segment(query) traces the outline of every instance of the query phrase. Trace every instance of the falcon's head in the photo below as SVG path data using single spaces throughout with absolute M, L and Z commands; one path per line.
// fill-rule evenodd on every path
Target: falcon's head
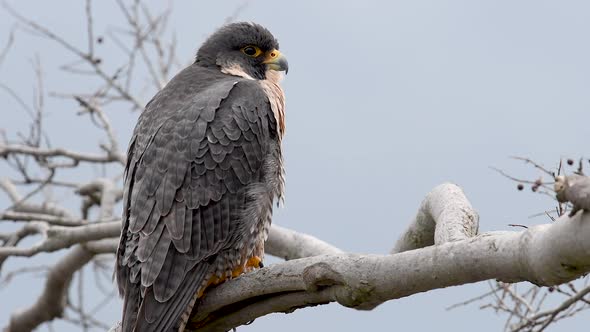
M 210 36 L 199 49 L 197 53 L 196 64 L 207 67 L 216 67 L 226 74 L 256 79 L 266 79 L 267 70 L 283 71 L 288 72 L 288 63 L 286 59 L 279 51 L 278 42 L 268 30 L 260 25 L 253 23 L 242 22 L 225 25 Z

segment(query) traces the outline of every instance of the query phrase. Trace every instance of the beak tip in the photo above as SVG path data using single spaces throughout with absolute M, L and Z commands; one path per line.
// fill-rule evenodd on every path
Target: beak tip
M 287 60 L 285 56 L 281 54 L 277 51 L 278 55 L 273 58 L 265 60 L 263 63 L 266 64 L 268 69 L 279 71 L 284 71 L 286 75 L 287 74 L 289 69 L 289 65 Z
M 288 62 L 286 58 L 285 57 L 281 57 L 281 59 L 279 61 L 279 67 L 286 72 L 284 73 L 287 74 L 288 74 L 289 68 Z

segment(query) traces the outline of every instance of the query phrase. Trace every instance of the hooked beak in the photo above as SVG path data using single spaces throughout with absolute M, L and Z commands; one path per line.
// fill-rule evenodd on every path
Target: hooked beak
M 275 49 L 266 53 L 265 60 L 262 62 L 267 65 L 267 68 L 272 70 L 279 71 L 285 71 L 286 75 L 288 72 L 288 62 L 286 58 L 282 53 Z

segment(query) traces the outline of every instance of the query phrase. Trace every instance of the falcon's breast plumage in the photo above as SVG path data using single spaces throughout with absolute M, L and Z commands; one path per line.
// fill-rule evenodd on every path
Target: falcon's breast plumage
M 282 197 L 284 182 L 281 140 L 285 130 L 284 113 L 284 95 L 279 83 L 283 71 L 288 69 L 285 57 L 279 52 L 278 42 L 268 30 L 254 23 L 233 23 L 223 27 L 210 36 L 200 48 L 194 63 L 180 72 L 149 102 L 140 116 L 129 145 L 125 179 L 123 225 L 117 256 L 116 276 L 120 292 L 124 299 L 122 331 L 182 331 L 190 321 L 195 303 L 207 287 L 259 266 L 264 253 L 264 243 L 270 227 L 273 203 Z

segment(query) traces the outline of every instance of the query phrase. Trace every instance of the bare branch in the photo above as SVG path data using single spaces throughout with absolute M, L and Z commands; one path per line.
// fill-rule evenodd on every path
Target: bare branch
M 14 43 L 15 38 L 14 37 L 15 27 L 11 28 L 8 38 L 8 40 L 5 45 L 0 52 L 0 66 L 1 66 L 5 59 L 10 49 Z
M 511 158 L 518 160 L 524 161 L 525 163 L 533 165 L 536 168 L 540 170 L 544 173 L 548 175 L 553 178 L 555 177 L 555 173 L 551 171 L 550 171 L 543 166 L 529 158 L 522 157 L 516 156 L 512 156 Z
M 325 254 L 333 254 L 342 253 L 341 250 L 329 244 L 310 235 L 299 233 L 289 229 L 273 224 L 270 229 L 269 236 L 265 244 L 265 250 L 268 254 L 288 260 Z
M 24 202 L 26 198 L 21 196 L 12 182 L 5 178 L 0 178 L 0 188 L 7 193 L 13 204 L 13 208 L 14 212 L 29 213 L 49 215 L 41 218 L 48 219 L 43 221 L 55 220 L 59 223 L 58 219 L 52 219 L 52 217 L 64 218 L 66 224 L 68 220 L 74 220 L 73 214 L 63 207 L 51 203 L 37 204 L 32 204 Z M 8 210 L 4 213 L 10 213 Z
M 118 162 L 123 164 L 125 161 L 117 156 L 107 154 L 106 156 L 81 153 L 59 148 L 50 149 L 38 148 L 22 145 L 8 145 L 0 144 L 0 157 L 5 156 L 10 153 L 15 153 L 28 155 L 38 157 L 64 157 L 69 158 L 75 162 L 85 161 L 83 162 L 103 163 Z
M 517 178 L 509 174 L 498 168 L 494 167 L 489 167 L 493 170 L 497 172 L 501 175 L 513 181 L 521 183 L 525 183 L 535 185 L 539 185 L 543 186 L 548 189 L 550 188 L 545 186 L 553 183 L 553 181 L 549 182 L 543 182 L 539 183 L 539 180 L 533 180 L 535 181 L 525 179 Z
M 89 250 L 84 246 L 76 246 L 55 265 L 48 274 L 46 283 L 43 292 L 36 302 L 30 307 L 24 310 L 14 313 L 11 317 L 9 325 L 5 329 L 6 332 L 19 332 L 30 331 L 34 329 L 39 325 L 54 318 L 62 316 L 66 303 L 67 293 L 74 273 L 90 262 L 96 253 Z M 99 219 L 104 219 L 111 218 L 113 214 L 114 203 L 117 195 L 114 184 L 105 179 L 98 181 L 103 185 L 102 190 L 102 199 Z M 107 223 L 90 225 L 81 227 L 102 227 L 102 229 L 93 229 L 93 231 L 83 230 L 80 228 L 66 228 L 68 232 L 74 229 L 79 238 L 87 237 L 87 241 L 95 237 L 81 234 L 83 231 L 90 233 L 94 232 L 98 233 L 102 233 L 100 238 L 105 238 L 119 234 L 120 230 L 120 223 L 116 222 L 109 225 Z M 99 248 L 104 245 L 100 244 L 96 246 Z
M 0 214 L 0 220 L 15 221 L 41 221 L 45 222 L 50 225 L 69 226 L 81 226 L 89 223 L 89 221 L 75 218 L 71 218 L 60 216 L 55 216 L 50 214 L 38 213 L 27 213 L 19 212 L 7 211 Z
M 94 58 L 92 54 L 86 53 L 81 50 L 64 39 L 47 28 L 39 24 L 32 20 L 26 18 L 11 7 L 5 2 L 3 2 L 2 7 L 12 16 L 23 24 L 42 36 L 57 43 L 70 52 L 74 54 L 93 68 L 96 75 L 101 78 L 104 82 L 117 91 L 120 95 L 122 97 L 133 105 L 135 109 L 143 109 L 143 103 L 130 94 L 128 90 L 118 84 L 112 76 L 107 74 L 100 66 L 101 60 Z
M 33 266 L 31 267 L 25 267 L 14 270 L 4 274 L 4 276 L 0 281 L 0 289 L 5 285 L 6 285 L 13 279 L 23 274 L 34 273 L 45 272 L 49 270 L 49 266 Z
M 98 107 L 92 105 L 81 97 L 77 96 L 73 98 L 91 114 L 95 114 L 98 116 L 101 126 L 104 130 L 108 138 L 110 143 L 110 147 L 104 149 L 108 155 L 114 156 L 123 166 L 126 161 L 126 157 L 123 153 L 119 152 L 118 146 L 118 142 L 116 136 L 108 118 L 104 112 Z
M 539 321 L 541 321 L 541 327 L 536 331 L 541 331 L 545 329 L 548 325 L 552 323 L 559 313 L 563 312 L 582 299 L 587 295 L 590 294 L 590 285 L 581 290 L 576 294 L 570 297 L 554 309 L 541 312 L 534 315 L 526 318 L 525 322 L 519 325 L 512 329 L 513 332 L 521 331 L 529 327 L 534 324 L 539 324 Z
M 4 84 L 0 83 L 0 89 L 4 90 L 7 93 L 12 97 L 31 118 L 34 118 L 34 113 L 31 107 L 27 105 L 25 101 L 11 88 L 9 87 Z
M 73 274 L 89 262 L 93 258 L 94 254 L 86 250 L 82 247 L 78 246 L 73 249 L 54 266 L 53 266 L 48 274 L 43 293 L 32 306 L 23 311 L 15 312 L 11 317 L 9 324 L 4 330 L 6 332 L 26 332 L 31 331 L 44 322 L 49 321 L 62 315 L 65 304 L 65 295 L 70 285 Z
M 483 299 L 491 295 L 499 289 L 495 288 L 490 291 L 481 295 L 472 298 L 462 302 L 454 304 L 445 309 L 449 311 L 462 306 L 465 306 Z
M 466 239 L 474 236 L 478 233 L 479 219 L 477 212 L 474 210 L 462 191 L 458 186 L 446 183 L 438 186 L 431 191 L 423 201 L 415 218 L 403 235 L 399 238 L 391 252 L 391 254 L 438 244 Z
M 9 197 L 13 203 L 19 201 L 23 198 L 21 196 L 14 185 L 11 181 L 5 178 L 0 178 L 0 189 L 2 189 Z
M 265 268 L 225 283 L 211 290 L 199 305 L 197 319 L 206 319 L 201 331 L 213 331 L 226 330 L 271 312 L 288 312 L 301 307 L 336 301 L 345 306 L 363 310 L 371 309 L 385 301 L 433 289 L 491 279 L 510 281 L 530 281 L 539 285 L 553 285 L 577 278 L 590 270 L 590 242 L 583 240 L 590 237 L 590 214 L 583 214 L 572 218 L 562 217 L 553 224 L 535 226 L 521 232 L 499 232 L 485 234 L 472 238 L 387 256 L 347 254 L 320 256 L 290 261 Z M 253 298 L 262 299 L 253 303 L 246 300 Z M 569 244 L 578 243 L 574 248 Z
M 29 257 L 41 252 L 51 252 L 69 247 L 79 243 L 119 236 L 120 234 L 120 221 L 113 221 L 115 222 L 94 223 L 83 226 L 68 227 L 58 226 L 50 226 L 46 223 L 42 222 L 31 222 L 24 225 L 18 233 L 27 235 L 38 234 L 44 235 L 42 241 L 28 248 L 8 247 L 0 247 L 0 258 L 11 256 L 20 256 Z
M 96 254 L 113 254 L 116 252 L 119 242 L 119 237 L 115 237 L 109 238 L 89 242 L 82 245 L 90 251 Z

